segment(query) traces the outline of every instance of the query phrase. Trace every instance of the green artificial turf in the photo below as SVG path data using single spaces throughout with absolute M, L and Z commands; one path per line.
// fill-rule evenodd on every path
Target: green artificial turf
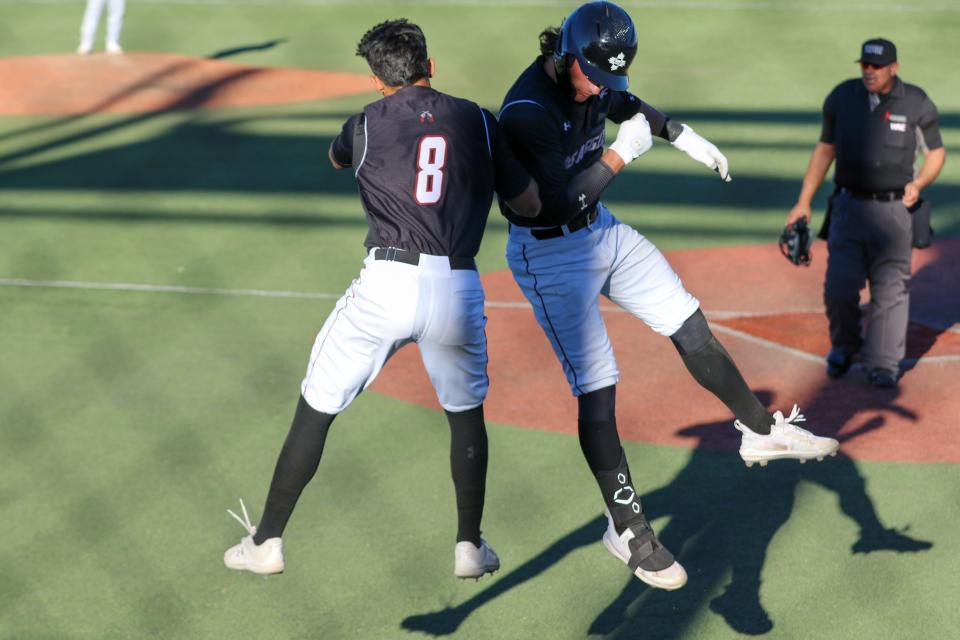
M 493 424 L 485 534 L 503 558 L 503 571 L 476 584 L 452 579 L 454 516 L 445 420 L 436 412 L 366 392 L 335 422 L 323 463 L 286 533 L 288 572 L 267 579 L 225 570 L 220 556 L 243 532 L 225 512 L 243 495 L 256 520 L 287 428 L 314 334 L 360 267 L 365 226 L 351 175 L 325 166 L 325 149 L 345 118 L 375 95 L 291 105 L 121 116 L 0 118 L 0 279 L 58 280 L 318 293 L 318 300 L 1 286 L 0 300 L 0 638 L 402 638 L 418 630 L 461 638 L 725 638 L 764 630 L 770 638 L 949 638 L 960 624 L 955 604 L 960 538 L 955 534 L 960 473 L 956 465 L 913 465 L 832 459 L 818 465 L 779 464 L 747 471 L 734 454 L 629 443 L 624 444 L 657 531 L 690 571 L 690 584 L 674 594 L 647 590 L 601 547 L 600 500 L 574 437 Z M 960 128 L 960 87 L 952 80 L 960 12 L 948 3 L 929 1 L 906 5 L 780 2 L 624 3 L 637 17 L 642 44 L 631 77 L 637 95 L 694 126 L 729 155 L 734 182 L 727 184 L 661 142 L 615 182 L 605 201 L 664 249 L 775 241 L 818 135 L 820 101 L 834 84 L 857 72 L 852 61 L 862 40 L 882 33 L 899 44 L 903 77 L 924 87 L 941 109 L 944 138 L 951 149 Z M 506 88 L 534 56 L 537 31 L 560 20 L 573 4 L 300 2 L 172 3 L 130 1 L 123 42 L 127 49 L 205 56 L 282 39 L 280 44 L 227 57 L 237 63 L 366 73 L 352 49 L 364 30 L 378 20 L 403 15 L 422 24 L 439 65 L 436 86 L 496 109 Z M 0 1 L 0 57 L 70 52 L 75 43 L 83 3 Z M 930 194 L 939 235 L 960 233 L 960 167 L 951 159 Z M 506 225 L 494 213 L 479 258 L 483 271 L 502 270 Z M 860 538 L 884 551 L 852 553 Z M 929 551 L 907 552 L 912 540 L 933 543 Z M 881 531 L 910 526 L 900 537 Z

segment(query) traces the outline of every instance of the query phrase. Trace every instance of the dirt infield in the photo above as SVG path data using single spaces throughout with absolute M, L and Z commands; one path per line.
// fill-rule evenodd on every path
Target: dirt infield
M 184 109 L 286 104 L 373 91 L 369 79 L 363 75 L 290 69 L 253 67 L 214 59 L 204 59 L 166 53 L 132 53 L 118 56 L 102 54 L 88 56 L 58 55 L 7 58 L 0 61 L 0 116 L 40 115 L 69 115 L 93 113 L 134 113 Z
M 670 252 L 668 257 L 688 288 L 698 296 L 717 334 L 740 366 L 750 386 L 774 408 L 789 412 L 793 403 L 799 404 L 812 429 L 822 434 L 839 434 L 844 452 L 857 459 L 917 462 L 960 462 L 960 439 L 956 438 L 958 402 L 953 392 L 960 372 L 960 263 L 960 239 L 948 239 L 914 255 L 914 279 L 906 369 L 898 389 L 879 390 L 865 385 L 862 369 L 855 368 L 842 380 L 832 381 L 824 373 L 823 357 L 828 347 L 821 298 L 826 248 L 819 242 L 814 249 L 814 264 L 809 268 L 795 268 L 782 258 L 774 245 Z M 734 449 L 739 444 L 726 408 L 691 379 L 671 344 L 604 300 L 605 317 L 621 370 L 618 398 L 618 422 L 624 438 L 670 445 Z M 495 303 L 487 310 L 491 387 L 485 411 L 490 420 L 543 430 L 576 433 L 576 406 L 548 343 L 528 308 L 496 307 L 496 303 L 524 301 L 509 273 L 500 272 L 484 275 L 488 301 Z M 391 397 L 438 408 L 415 348 L 401 350 L 372 387 Z

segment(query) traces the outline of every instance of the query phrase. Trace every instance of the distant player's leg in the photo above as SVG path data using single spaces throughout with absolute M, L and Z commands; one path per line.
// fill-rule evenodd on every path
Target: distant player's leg
M 340 300 L 324 324 L 315 341 L 294 419 L 278 459 L 260 524 L 254 528 L 244 510 L 244 525 L 250 534 L 225 553 L 224 560 L 227 567 L 265 574 L 281 572 L 284 568 L 281 536 L 302 492 L 317 471 L 331 422 L 361 391 L 371 384 L 385 363 L 397 349 L 409 342 L 415 313 L 409 301 L 416 300 L 416 278 L 404 277 L 402 271 L 368 257 L 364 272 Z
M 484 507 L 488 449 L 488 443 L 482 404 L 489 386 L 487 371 L 487 351 L 482 287 L 477 272 L 472 270 L 439 270 L 435 272 L 427 271 L 423 277 L 430 280 L 430 286 L 423 289 L 430 294 L 420 297 L 423 314 L 429 314 L 428 331 L 421 336 L 419 345 L 424 364 L 448 420 L 451 434 L 450 447 L 450 468 L 456 497 L 457 515 L 457 535 L 454 550 L 454 575 L 459 578 L 477 578 L 500 569 L 499 557 L 481 535 L 481 523 Z
M 122 29 L 125 6 L 125 0 L 109 0 L 108 13 L 105 48 L 107 53 L 118 54 L 123 52 L 120 43 L 120 37 Z
M 97 29 L 101 14 L 107 0 L 88 0 L 86 6 L 83 18 L 81 23 L 80 38 L 80 43 L 78 47 L 77 52 L 83 55 L 90 53 L 93 48 Z

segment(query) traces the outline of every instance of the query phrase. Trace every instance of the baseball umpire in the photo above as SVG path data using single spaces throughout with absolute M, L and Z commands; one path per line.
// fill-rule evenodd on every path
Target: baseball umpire
M 811 218 L 810 204 L 835 159 L 835 190 L 823 229 L 828 241 L 828 262 L 823 293 L 832 347 L 826 358 L 827 374 L 836 379 L 847 372 L 855 355 L 863 348 L 867 381 L 877 387 L 896 386 L 900 360 L 904 357 L 908 324 L 910 265 L 915 231 L 928 232 L 928 217 L 913 219 L 928 207 L 920 198 L 921 191 L 935 180 L 944 165 L 946 153 L 940 136 L 937 108 L 921 88 L 899 80 L 896 45 L 880 38 L 865 41 L 860 54 L 861 77 L 844 81 L 833 89 L 824 102 L 821 134 L 806 171 L 798 201 L 787 216 L 787 225 Z M 870 289 L 870 313 L 865 342 L 861 335 L 860 291 L 868 281 Z M 919 173 L 913 172 L 919 148 L 925 158 Z
M 752 393 L 726 351 L 714 337 L 695 298 L 687 292 L 665 258 L 649 240 L 615 218 L 598 198 L 625 165 L 650 149 L 653 133 L 717 172 L 724 181 L 730 181 L 727 159 L 708 141 L 627 92 L 629 67 L 637 51 L 637 32 L 629 15 L 615 4 L 600 1 L 580 5 L 558 28 L 548 28 L 540 34 L 540 54 L 507 92 L 500 113 L 500 124 L 515 154 L 537 181 L 544 209 L 534 219 L 522 218 L 505 206 L 501 209 L 510 222 L 507 257 L 512 273 L 534 309 L 536 318 L 550 341 L 579 405 L 578 432 L 583 454 L 598 483 L 607 509 L 608 527 L 602 539 L 607 549 L 630 567 L 637 577 L 656 588 L 676 589 L 686 584 L 686 571 L 658 541 L 646 518 L 618 436 L 615 418 L 615 389 L 620 376 L 598 303 L 600 293 L 645 322 L 655 331 L 671 338 L 692 376 L 727 405 L 736 417 L 735 426 L 742 434 L 740 453 L 748 465 L 780 458 L 817 459 L 837 452 L 838 441 L 815 436 L 795 425 L 803 419 L 796 408 L 787 418 L 779 412 L 771 416 Z M 620 124 L 616 140 L 605 150 L 605 120 Z
M 450 459 L 458 513 L 458 530 L 454 553 L 456 577 L 476 578 L 499 569 L 499 558 L 480 536 L 487 463 L 487 438 L 482 406 L 488 389 L 484 296 L 475 260 L 495 190 L 518 217 L 537 215 L 540 207 L 536 183 L 510 153 L 492 114 L 474 103 L 435 91 L 429 84 L 435 67 L 420 27 L 403 19 L 378 23 L 363 36 L 356 51 L 370 66 L 375 87 L 384 96 L 347 120 L 328 152 L 334 168 L 353 166 L 369 228 L 365 243 L 369 251 L 360 275 L 341 298 L 316 337 L 290 430 L 278 459 L 260 524 L 254 528 L 242 503 L 244 518 L 230 512 L 250 533 L 224 554 L 226 566 L 266 575 L 284 570 L 282 535 L 299 496 L 318 468 L 328 430 L 333 420 L 376 376 L 393 353 L 410 342 L 416 342 L 451 429 Z

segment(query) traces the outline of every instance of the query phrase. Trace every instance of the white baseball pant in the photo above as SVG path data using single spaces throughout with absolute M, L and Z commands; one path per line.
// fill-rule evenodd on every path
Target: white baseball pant
M 536 239 L 530 229 L 511 225 L 507 249 L 507 259 L 515 279 L 533 307 L 536 318 L 549 339 L 575 397 L 618 383 L 619 375 L 615 357 L 599 307 L 599 295 L 603 295 L 644 322 L 657 333 L 670 337 L 699 307 L 699 301 L 685 290 L 680 279 L 661 252 L 647 239 L 630 226 L 620 222 L 602 204 L 598 204 L 598 215 L 592 224 L 571 233 L 564 226 L 564 235 L 554 238 Z
M 470 269 L 451 269 L 448 257 L 421 254 L 419 265 L 375 259 L 371 250 L 358 277 L 338 302 L 316 338 L 301 389 L 302 395 L 314 410 L 336 415 L 374 381 L 383 366 L 398 349 L 411 342 L 417 342 L 426 369 L 443 408 L 452 412 L 461 412 L 482 405 L 488 389 L 486 338 L 485 334 L 484 295 L 478 272 Z

